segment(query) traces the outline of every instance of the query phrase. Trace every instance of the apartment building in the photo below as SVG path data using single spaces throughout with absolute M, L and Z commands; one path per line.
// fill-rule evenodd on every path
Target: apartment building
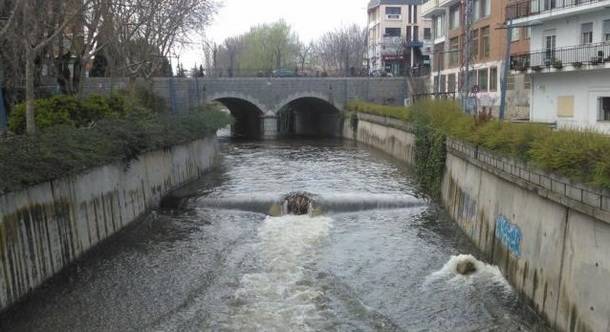
M 431 85 L 435 94 L 457 95 L 461 92 L 468 92 L 469 100 L 474 101 L 471 105 L 479 110 L 490 109 L 497 115 L 499 110 L 501 93 L 501 82 L 507 47 L 507 31 L 505 27 L 505 11 L 508 0 L 428 0 L 422 4 L 422 16 L 432 21 L 432 33 L 433 41 Z M 527 118 L 529 111 L 529 81 L 526 75 L 519 74 L 508 77 L 507 118 Z M 513 30 L 510 46 L 514 53 L 529 51 L 529 29 L 521 28 Z M 466 68 L 470 73 L 465 77 Z M 466 38 L 468 30 L 471 38 Z
M 431 29 L 430 20 L 422 18 L 420 7 L 422 0 L 371 0 L 368 6 L 368 48 L 367 55 L 370 74 L 389 73 L 396 76 L 405 74 L 409 71 L 416 74 L 424 74 L 429 71 L 430 61 L 429 56 L 431 49 Z
M 556 123 L 560 127 L 593 128 L 610 134 L 610 0 L 520 0 L 511 2 L 506 8 L 507 22 L 515 27 L 531 27 L 531 50 L 512 56 L 511 65 L 514 72 L 528 73 L 531 78 L 531 90 L 530 117 L 531 121 Z

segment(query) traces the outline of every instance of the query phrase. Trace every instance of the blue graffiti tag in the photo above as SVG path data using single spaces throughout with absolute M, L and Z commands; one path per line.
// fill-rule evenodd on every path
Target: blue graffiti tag
M 509 251 L 518 257 L 521 255 L 520 242 L 521 244 L 522 235 L 521 231 L 518 226 L 511 223 L 508 218 L 501 215 L 496 219 L 496 230 L 495 234 L 497 238 L 499 238 Z

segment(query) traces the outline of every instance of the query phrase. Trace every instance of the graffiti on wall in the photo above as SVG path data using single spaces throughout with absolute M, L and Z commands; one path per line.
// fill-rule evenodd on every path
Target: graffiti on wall
M 511 223 L 509 219 L 501 215 L 496 218 L 496 229 L 495 234 L 497 238 L 501 240 L 505 247 L 518 258 L 521 254 L 521 250 L 520 246 L 522 238 L 522 234 L 520 228 L 516 225 Z

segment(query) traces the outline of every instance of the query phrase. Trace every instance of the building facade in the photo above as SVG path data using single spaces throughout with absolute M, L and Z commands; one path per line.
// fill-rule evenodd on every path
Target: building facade
M 507 22 L 517 28 L 531 26 L 531 51 L 513 55 L 511 65 L 514 72 L 528 73 L 531 77 L 531 93 L 530 115 L 531 121 L 555 123 L 560 127 L 593 128 L 610 134 L 610 0 L 557 0 L 553 1 L 527 0 L 513 1 L 506 7 Z
M 433 42 L 431 82 L 433 93 L 454 96 L 463 93 L 468 96 L 478 110 L 486 109 L 491 110 L 497 115 L 500 104 L 502 75 L 508 46 L 515 53 L 529 51 L 529 29 L 515 29 L 512 35 L 510 45 L 507 41 L 507 31 L 505 27 L 505 11 L 508 0 L 428 0 L 422 4 L 422 15 L 432 21 L 432 30 Z M 526 118 L 528 114 L 529 84 L 527 75 L 509 75 L 507 83 L 507 118 Z
M 388 73 L 395 76 L 407 74 L 423 75 L 429 72 L 430 62 L 429 56 L 431 49 L 431 21 L 422 17 L 420 7 L 422 0 L 372 0 L 368 6 L 368 48 L 367 53 L 369 72 L 375 75 Z

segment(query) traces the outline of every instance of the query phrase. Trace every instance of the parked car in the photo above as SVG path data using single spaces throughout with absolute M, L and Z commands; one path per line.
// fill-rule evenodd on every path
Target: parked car
M 370 76 L 375 77 L 393 77 L 393 74 L 391 73 L 389 73 L 384 70 L 375 70 L 370 73 Z
M 272 72 L 272 77 L 284 78 L 287 77 L 297 77 L 296 73 L 294 71 L 287 69 L 277 69 Z

